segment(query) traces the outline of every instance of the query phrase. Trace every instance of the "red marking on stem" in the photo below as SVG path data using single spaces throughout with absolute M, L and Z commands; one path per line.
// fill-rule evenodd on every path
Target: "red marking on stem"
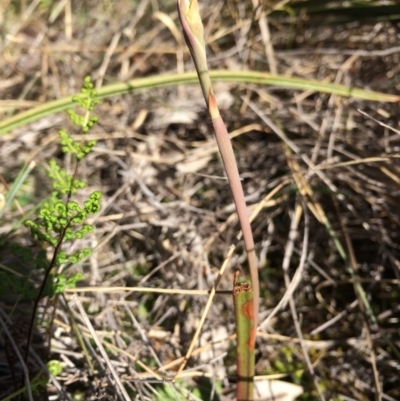
M 244 316 L 248 319 L 252 321 L 254 321 L 254 315 L 253 304 L 253 300 L 249 300 L 251 301 L 247 301 L 242 307 L 242 312 Z
M 209 92 L 208 100 L 210 109 L 212 107 L 217 107 L 216 97 L 215 96 L 211 90 Z
M 245 303 L 242 307 L 242 312 L 246 318 L 250 320 L 252 324 L 250 328 L 249 339 L 247 345 L 248 349 L 254 350 L 255 346 L 255 334 L 254 317 L 253 300 L 250 300 Z

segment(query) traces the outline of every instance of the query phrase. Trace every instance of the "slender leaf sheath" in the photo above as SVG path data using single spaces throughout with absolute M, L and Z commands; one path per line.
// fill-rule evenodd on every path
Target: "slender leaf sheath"
M 255 362 L 255 329 L 253 309 L 253 290 L 250 284 L 247 282 L 238 283 L 239 272 L 236 272 L 234 280 L 233 297 L 236 323 L 237 339 L 237 401 L 254 401 L 254 384 Z

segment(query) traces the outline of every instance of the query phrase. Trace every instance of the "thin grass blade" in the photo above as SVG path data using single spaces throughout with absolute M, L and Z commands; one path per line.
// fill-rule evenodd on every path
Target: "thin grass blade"
M 333 94 L 344 97 L 348 97 L 380 102 L 400 102 L 400 96 L 350 87 L 343 85 L 322 82 L 293 77 L 288 77 L 259 72 L 241 71 L 214 70 L 209 72 L 212 81 L 220 81 L 242 83 L 251 83 L 261 85 L 272 85 L 289 89 L 295 89 Z M 189 72 L 188 73 L 172 74 L 150 77 L 138 78 L 127 82 L 110 84 L 99 89 L 95 99 L 102 99 L 142 90 L 170 86 L 174 86 L 184 84 L 193 84 L 198 82 L 198 77 L 196 72 Z M 66 110 L 77 104 L 73 99 L 81 94 L 76 94 L 40 105 L 7 118 L 0 122 L 0 136 L 18 128 L 47 116 Z

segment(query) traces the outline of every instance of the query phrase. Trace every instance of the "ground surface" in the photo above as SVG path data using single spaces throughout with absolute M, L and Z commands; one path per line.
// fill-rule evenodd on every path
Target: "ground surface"
M 215 88 L 228 129 L 235 135 L 233 142 L 250 212 L 257 210 L 253 225 L 261 282 L 261 325 L 257 345 L 257 376 L 269 375 L 304 387 L 303 399 L 341 399 L 346 400 L 399 399 L 399 328 L 400 138 L 398 130 L 400 117 L 398 103 L 349 99 L 315 91 L 219 81 Z M 207 300 L 207 295 L 182 294 L 179 290 L 209 290 L 232 244 L 237 244 L 235 254 L 218 288 L 231 290 L 233 272 L 247 265 L 242 243 L 236 241 L 239 227 L 208 117 L 197 84 L 150 89 L 105 99 L 95 110 L 101 121 L 91 134 L 98 143 L 79 170 L 89 185 L 80 195 L 82 199 L 95 189 L 103 191 L 102 212 L 93 220 L 97 231 L 77 244 L 66 244 L 66 250 L 87 245 L 95 250 L 92 257 L 67 272 L 82 271 L 85 280 L 78 285 L 103 287 L 101 292 L 77 292 L 78 300 L 89 317 L 87 321 L 72 302 L 73 292 L 43 304 L 38 330 L 44 345 L 52 337 L 49 359 L 62 361 L 63 371 L 48 386 L 47 393 L 55 399 L 118 400 L 118 387 L 89 330 L 91 324 L 132 399 L 196 399 L 233 400 L 235 371 L 233 306 L 230 295 L 217 295 L 207 316 L 196 350 L 175 387 L 169 383 L 186 353 Z M 77 93 L 86 75 L 91 75 L 97 87 L 128 79 L 194 70 L 182 38 L 173 1 L 66 1 L 5 1 L 0 7 L 0 108 L 1 120 L 42 103 Z M 251 3 L 228 0 L 205 4 L 203 10 L 211 69 L 252 70 L 345 85 L 392 94 L 399 94 L 400 24 L 383 18 L 330 24 L 327 16 L 292 15 L 289 9 L 260 20 Z M 68 168 L 72 162 L 61 154 L 57 132 L 62 127 L 73 129 L 63 112 L 26 125 L 0 137 L 1 192 L 5 194 L 24 164 L 33 159 L 37 163 L 17 197 L 20 207 L 12 206 L 2 218 L 2 236 L 51 192 L 45 165 L 54 157 Z M 5 293 L 2 301 L 3 319 L 13 315 L 9 330 L 23 341 L 31 302 L 19 302 L 15 316 L 11 310 L 17 299 Z M 1 269 L 29 270 L 29 265 L 16 261 L 9 251 L 9 243 L 19 243 L 37 249 L 26 228 L 18 227 L 2 246 Z M 1 350 L 0 400 L 17 382 L 11 347 L 4 339 Z M 116 290 L 109 287 L 138 287 L 175 289 L 172 294 Z M 46 355 L 38 337 L 34 341 L 39 353 Z M 81 334 L 88 352 L 85 357 L 77 333 Z M 366 301 L 360 295 L 356 282 L 362 286 Z M 279 2 L 264 9 L 269 13 Z M 38 370 L 34 361 L 31 376 Z

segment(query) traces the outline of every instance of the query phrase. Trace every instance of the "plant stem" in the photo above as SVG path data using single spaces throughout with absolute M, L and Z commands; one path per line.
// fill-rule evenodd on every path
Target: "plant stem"
M 238 283 L 239 272 L 236 272 L 234 277 L 233 294 L 234 306 L 236 323 L 237 341 L 237 401 L 252 401 L 254 398 L 254 385 L 255 363 L 255 333 L 256 329 L 253 311 L 253 290 L 250 284 L 246 282 Z

